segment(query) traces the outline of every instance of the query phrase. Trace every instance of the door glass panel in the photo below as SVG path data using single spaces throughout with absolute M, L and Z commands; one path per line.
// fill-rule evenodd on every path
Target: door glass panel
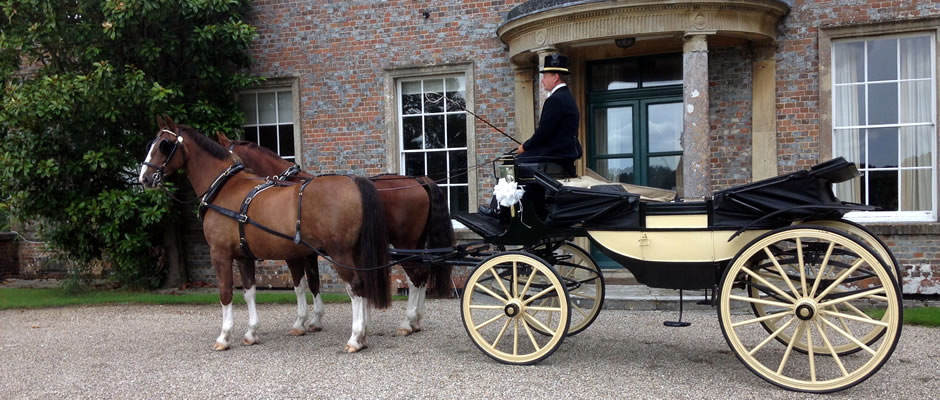
M 682 102 L 675 103 L 651 104 L 647 106 L 648 114 L 647 119 L 649 139 L 649 152 L 681 151 L 682 149 L 680 142 L 683 124 L 682 117 Z M 652 162 L 650 166 L 652 169 Z
M 650 157 L 649 161 L 648 180 L 648 186 L 677 191 L 677 173 L 681 156 L 662 156 L 660 157 Z
M 596 155 L 617 154 L 633 154 L 633 106 L 625 106 L 627 107 L 595 108 L 594 124 L 595 146 L 594 151 Z
M 610 181 L 614 182 L 631 183 L 635 183 L 634 162 L 633 158 L 623 158 L 619 159 L 598 159 L 596 165 L 596 172 Z
M 642 87 L 653 87 L 682 84 L 683 75 L 683 58 L 681 54 L 670 54 L 658 55 L 646 58 L 641 64 L 641 68 L 643 72 Z
M 591 67 L 591 91 L 602 91 L 624 89 L 631 89 L 639 87 L 640 76 L 638 58 L 616 63 L 611 63 L 593 64 Z

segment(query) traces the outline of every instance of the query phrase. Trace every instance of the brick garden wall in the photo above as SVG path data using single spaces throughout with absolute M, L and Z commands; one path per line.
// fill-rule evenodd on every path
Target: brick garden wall
M 19 265 L 18 244 L 16 241 L 16 234 L 12 233 L 0 233 L 0 279 L 7 277 L 16 276 L 18 273 Z

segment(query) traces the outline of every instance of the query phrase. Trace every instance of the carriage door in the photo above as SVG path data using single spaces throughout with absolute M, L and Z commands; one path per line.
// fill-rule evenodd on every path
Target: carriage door
M 590 64 L 589 70 L 587 160 L 588 167 L 611 181 L 675 190 L 682 180 L 677 176 L 680 172 L 682 119 L 682 54 L 667 54 L 614 60 L 606 60 Z M 602 267 L 620 266 L 592 247 L 592 254 Z

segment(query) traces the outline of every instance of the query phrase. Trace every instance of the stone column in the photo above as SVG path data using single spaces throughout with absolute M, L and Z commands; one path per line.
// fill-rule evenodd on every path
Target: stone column
M 521 66 L 513 66 L 514 76 L 515 118 L 515 122 L 517 129 L 514 137 L 521 142 L 529 138 L 534 132 L 535 121 L 534 96 L 534 87 L 533 87 L 535 71 L 532 66 L 525 67 Z
M 538 93 L 538 100 L 535 106 L 535 118 L 536 122 L 540 118 L 542 105 L 543 105 L 549 94 L 542 89 L 541 83 L 542 73 L 537 73 L 537 81 L 534 83 L 536 92 Z M 548 46 L 537 49 L 534 49 L 538 58 L 538 67 L 537 71 L 541 71 L 544 66 L 544 60 L 545 56 L 559 52 L 556 48 Z
M 708 53 L 707 34 L 689 34 L 684 38 L 683 53 L 683 99 L 683 131 L 681 141 L 683 151 L 681 181 L 682 181 L 681 196 L 690 200 L 700 199 L 711 194 L 711 176 L 709 134 L 708 66 Z
M 754 58 L 752 68 L 752 181 L 773 177 L 777 175 L 776 121 L 775 94 L 775 45 L 766 45 L 754 48 Z

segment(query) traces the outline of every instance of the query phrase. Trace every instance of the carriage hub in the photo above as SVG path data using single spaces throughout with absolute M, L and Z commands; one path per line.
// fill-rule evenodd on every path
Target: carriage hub
M 806 300 L 799 302 L 795 310 L 795 314 L 799 319 L 804 321 L 808 321 L 813 319 L 816 313 L 816 306 L 814 302 L 810 300 Z
M 521 306 L 517 301 L 510 301 L 504 308 L 504 312 L 507 317 L 514 318 L 520 316 Z

